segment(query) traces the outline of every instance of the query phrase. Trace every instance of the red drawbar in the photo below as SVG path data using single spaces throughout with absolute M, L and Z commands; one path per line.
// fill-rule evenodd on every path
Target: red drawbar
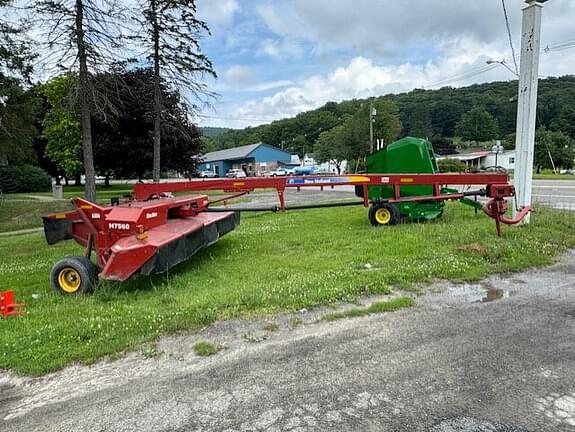
M 10 290 L 4 292 L 0 292 L 0 314 L 6 318 L 13 315 L 21 315 L 25 313 L 21 308 L 25 306 L 24 304 L 18 304 L 14 303 L 14 291 Z

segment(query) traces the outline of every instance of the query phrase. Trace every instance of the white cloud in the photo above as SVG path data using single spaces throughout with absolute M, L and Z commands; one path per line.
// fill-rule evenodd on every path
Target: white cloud
M 470 57 L 467 53 L 444 58 L 439 63 L 429 62 L 424 65 L 405 63 L 399 65 L 381 66 L 377 65 L 370 59 L 360 56 L 351 60 L 347 66 L 337 68 L 329 74 L 312 76 L 304 81 L 301 85 L 293 86 L 262 99 L 249 101 L 236 109 L 233 115 L 242 118 L 266 119 L 271 117 L 278 118 L 295 115 L 299 112 L 315 108 L 327 102 L 407 91 L 411 89 L 425 87 L 463 72 L 486 69 L 485 61 L 492 57 L 502 57 L 502 54 L 492 50 L 486 50 Z M 504 71 L 497 71 L 498 78 L 509 78 Z M 452 85 L 462 85 L 473 81 L 464 79 Z M 483 77 L 493 79 L 493 74 Z M 470 46 L 469 49 L 478 49 Z
M 512 61 L 500 1 L 455 2 L 450 0 L 373 1 L 369 0 L 321 0 L 272 0 L 257 7 L 257 13 L 275 35 L 260 42 L 258 54 L 277 58 L 288 57 L 290 44 L 299 47 L 312 45 L 313 52 L 334 60 L 340 55 L 347 59 L 338 67 L 324 73 L 308 77 L 268 96 L 239 103 L 229 101 L 221 115 L 226 117 L 219 124 L 239 127 L 260 124 L 318 107 L 327 102 L 407 91 L 416 88 L 436 88 L 447 85 L 460 86 L 481 82 L 514 79 L 513 74 L 498 64 L 486 65 L 488 59 Z M 575 14 L 575 1 L 555 0 L 544 5 L 542 31 L 542 47 L 573 39 L 573 18 Z M 575 72 L 575 49 L 541 54 L 540 76 L 556 76 Z M 520 53 L 520 31 L 522 2 L 507 1 L 516 54 Z
M 263 82 L 249 86 L 244 90 L 251 92 L 260 92 L 267 91 L 279 88 L 288 86 L 293 85 L 293 82 L 289 80 L 276 80 L 278 81 Z
M 271 57 L 279 57 L 280 55 L 279 44 L 278 42 L 271 39 L 266 39 L 261 42 L 258 52 L 258 53 L 267 55 Z
M 352 49 L 361 55 L 380 59 L 407 55 L 404 50 L 442 44 L 461 37 L 485 44 L 497 43 L 498 47 L 508 49 L 504 18 L 500 1 L 484 1 L 422 0 L 396 1 L 350 0 L 274 0 L 258 7 L 257 12 L 271 31 L 283 37 L 306 40 L 315 44 L 318 51 L 340 48 Z M 573 18 L 575 14 L 575 3 L 571 0 L 555 0 L 546 4 L 543 13 L 543 39 L 555 42 L 568 38 L 573 32 Z M 522 1 L 508 1 L 507 5 L 514 42 L 519 46 Z
M 227 26 L 232 22 L 235 14 L 239 9 L 239 5 L 237 0 L 198 0 L 197 3 L 198 14 L 200 18 L 206 21 L 210 27 L 215 26 Z
M 239 85 L 244 85 L 251 84 L 254 82 L 256 75 L 255 71 L 249 66 L 241 65 L 233 65 L 226 70 L 225 75 L 225 79 L 226 83 L 232 86 Z
M 269 56 L 273 58 L 298 58 L 302 56 L 302 51 L 300 47 L 293 41 L 289 39 L 285 38 L 278 40 L 268 38 L 263 40 L 260 44 L 258 49 L 257 54 Z
M 463 40 L 456 44 L 452 44 L 446 48 L 446 55 L 435 62 L 430 61 L 425 64 L 404 63 L 397 65 L 377 65 L 370 59 L 360 56 L 353 59 L 345 66 L 339 67 L 327 74 L 309 77 L 300 84 L 292 86 L 267 97 L 251 100 L 240 105 L 230 111 L 227 118 L 220 123 L 241 127 L 269 122 L 273 120 L 293 116 L 300 112 L 316 108 L 330 101 L 338 101 L 355 98 L 363 98 L 407 91 L 417 88 L 437 88 L 449 85 L 454 87 L 498 80 L 509 80 L 515 78 L 508 70 L 498 64 L 486 65 L 488 59 L 503 59 L 506 53 L 490 46 L 482 46 L 470 40 Z M 541 73 L 557 75 L 567 71 L 575 71 L 575 50 L 558 52 L 556 56 L 550 54 L 541 54 Z M 558 55 L 562 55 L 561 66 L 555 67 Z
M 255 92 L 262 92 L 293 85 L 292 80 L 284 80 L 266 81 L 262 82 L 258 80 L 257 73 L 253 67 L 242 65 L 232 65 L 223 73 L 223 81 L 215 85 L 216 91 Z

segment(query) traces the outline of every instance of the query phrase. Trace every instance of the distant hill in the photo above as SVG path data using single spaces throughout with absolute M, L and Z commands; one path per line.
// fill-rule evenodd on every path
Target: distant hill
M 463 115 L 474 107 L 482 105 L 497 121 L 501 137 L 515 132 L 517 101 L 517 81 L 508 81 L 480 84 L 458 88 L 446 87 L 436 90 L 417 89 L 406 93 L 385 95 L 378 97 L 393 101 L 397 105 L 402 126 L 401 136 L 411 135 L 418 137 L 440 137 L 453 138 L 455 134 L 455 127 Z M 220 133 L 207 138 L 207 147 L 216 150 L 260 142 L 284 148 L 293 152 L 311 151 L 319 134 L 341 123 L 341 119 L 357 112 L 368 100 L 355 99 L 339 102 L 329 102 L 317 109 L 301 113 L 294 117 L 280 120 L 260 126 L 229 130 L 224 132 L 224 128 L 216 128 Z M 571 75 L 558 78 L 541 79 L 539 83 L 538 114 L 538 126 L 561 131 L 575 139 L 575 76 Z
M 207 137 L 215 137 L 225 133 L 234 129 L 229 128 L 219 127 L 218 127 L 202 127 L 201 130 L 202 136 Z

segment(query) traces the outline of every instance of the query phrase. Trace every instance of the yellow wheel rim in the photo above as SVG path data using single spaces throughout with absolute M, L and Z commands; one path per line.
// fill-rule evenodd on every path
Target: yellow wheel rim
M 58 277 L 58 282 L 63 291 L 70 293 L 75 293 L 79 289 L 81 282 L 81 278 L 79 274 L 75 269 L 71 268 L 64 268 L 59 272 Z
M 378 224 L 383 225 L 388 224 L 391 219 L 391 213 L 388 209 L 384 208 L 380 208 L 376 210 L 375 215 L 375 219 Z

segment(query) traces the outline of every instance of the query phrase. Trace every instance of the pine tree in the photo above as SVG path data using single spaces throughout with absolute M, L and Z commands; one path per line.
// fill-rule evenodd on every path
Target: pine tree
M 12 13 L 12 0 L 0 0 L 0 163 L 10 162 L 33 162 L 32 140 L 35 133 L 33 122 L 39 102 L 30 89 L 30 76 L 32 72 L 32 61 L 35 57 L 30 48 L 30 44 L 27 36 L 28 24 L 22 19 L 8 17 L 18 17 L 18 13 Z
M 206 23 L 196 17 L 196 5 L 194 0 L 143 0 L 139 7 L 144 13 L 136 18 L 144 32 L 134 38 L 146 51 L 146 60 L 153 69 L 154 107 L 154 126 L 153 139 L 154 143 L 153 176 L 154 181 L 159 181 L 161 168 L 160 154 L 161 142 L 161 126 L 164 121 L 163 115 L 165 111 L 162 99 L 161 83 L 165 82 L 170 89 L 180 91 L 183 100 L 188 107 L 193 110 L 198 109 L 197 102 L 207 95 L 211 95 L 206 85 L 198 79 L 206 75 L 217 77 L 210 60 L 201 52 L 200 39 L 204 33 L 209 34 L 209 29 Z
M 41 41 L 48 53 L 44 59 L 45 70 L 55 75 L 64 72 L 72 72 L 78 75 L 78 88 L 70 94 L 70 104 L 78 104 L 82 134 L 83 165 L 86 179 L 85 188 L 85 196 L 88 200 L 96 201 L 94 158 L 93 154 L 91 114 L 100 107 L 110 103 L 106 94 L 101 94 L 94 85 L 93 78 L 96 73 L 104 71 L 116 62 L 120 38 L 120 27 L 118 23 L 122 17 L 122 12 L 112 0 L 35 0 L 31 8 L 35 16 L 35 22 L 39 29 L 44 29 Z

